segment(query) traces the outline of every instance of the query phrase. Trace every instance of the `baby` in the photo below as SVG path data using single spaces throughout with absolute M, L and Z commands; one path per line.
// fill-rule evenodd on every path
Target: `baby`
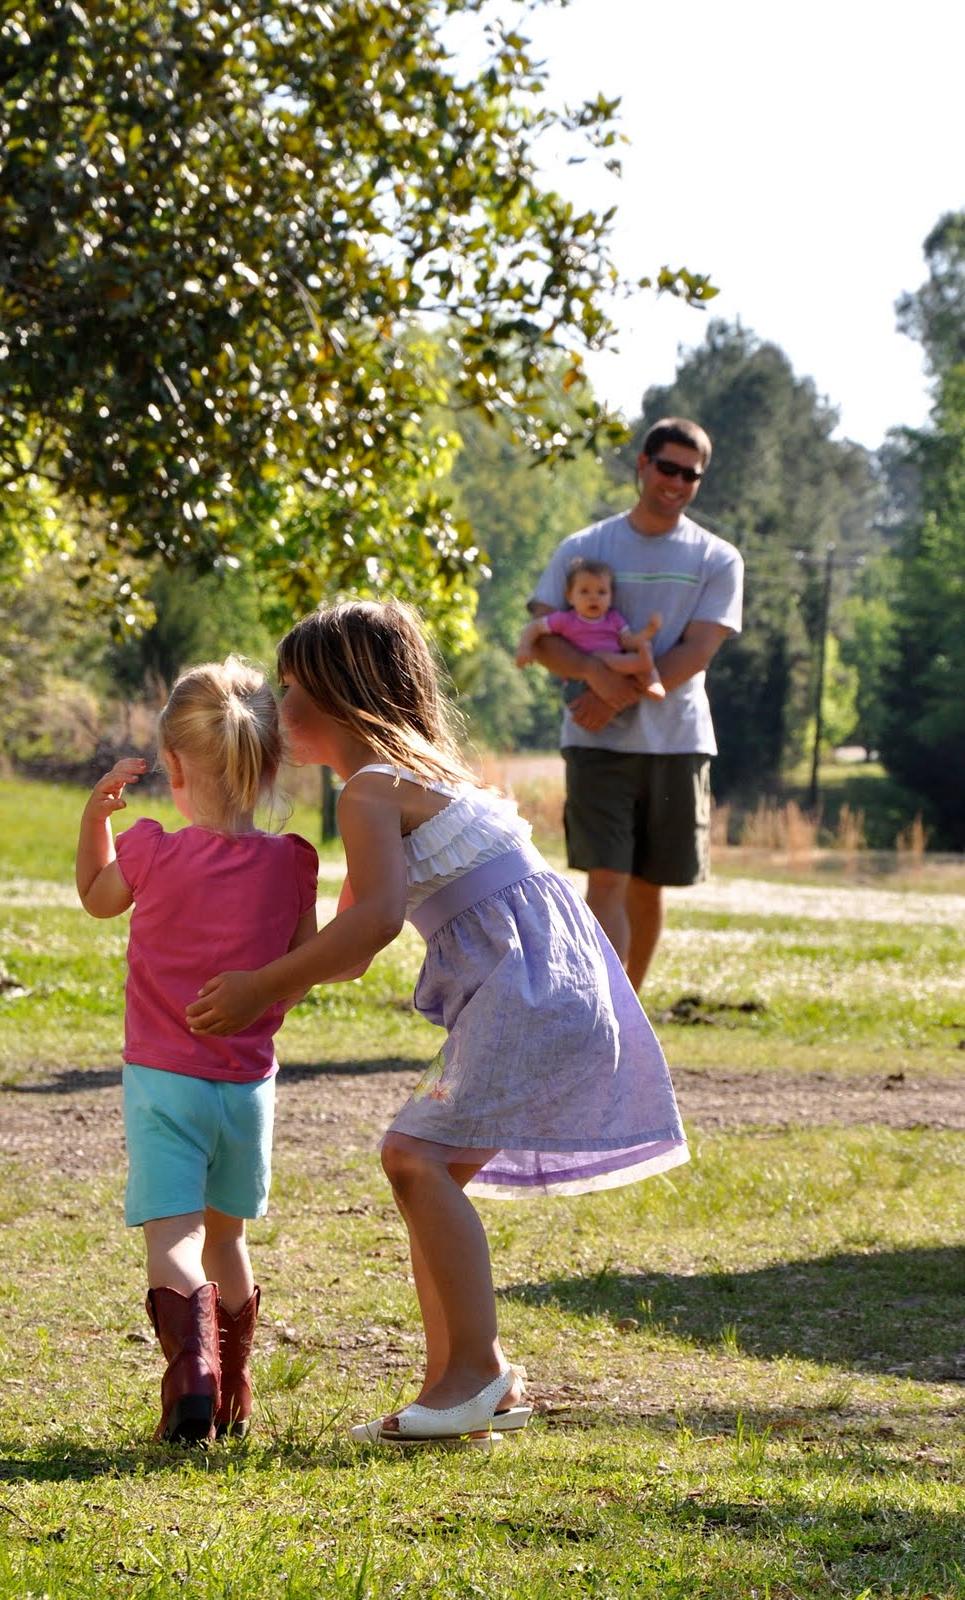
M 612 605 L 615 580 L 613 570 L 604 562 L 576 558 L 568 568 L 565 592 L 568 608 L 533 619 L 523 630 L 516 653 L 516 665 L 522 667 L 536 660 L 533 646 L 541 636 L 550 633 L 560 635 L 577 648 L 602 660 L 613 671 L 637 678 L 649 698 L 664 699 L 665 690 L 655 667 L 650 642 L 660 627 L 661 617 L 657 614 L 652 615 L 645 627 L 633 633 L 626 620 Z

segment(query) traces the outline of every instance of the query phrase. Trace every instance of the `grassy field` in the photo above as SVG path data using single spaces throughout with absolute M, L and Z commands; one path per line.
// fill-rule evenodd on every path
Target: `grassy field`
M 69 884 L 80 795 L 4 782 L 0 810 L 5 847 L 0 889 L 0 1597 L 107 1597 L 437 1597 L 761 1600 L 945 1600 L 965 1594 L 960 1408 L 963 1356 L 961 1084 L 965 934 L 955 894 L 754 881 L 748 860 L 711 889 L 676 896 L 646 1002 L 681 1085 L 694 1160 L 668 1177 L 587 1199 L 486 1205 L 506 1346 L 527 1367 L 537 1415 L 524 1437 L 493 1452 L 378 1453 L 351 1446 L 344 1427 L 407 1395 L 421 1349 L 401 1231 L 374 1153 L 379 1130 L 439 1040 L 407 1007 L 419 946 L 408 934 L 363 980 L 301 1006 L 285 1026 L 272 1213 L 251 1230 L 264 1301 L 256 1367 L 258 1424 L 249 1441 L 193 1454 L 150 1444 L 160 1363 L 144 1317 L 140 1238 L 123 1230 L 118 1068 L 125 922 L 93 923 L 75 906 Z M 860 1093 L 872 1111 L 843 1126 L 834 1113 L 836 1093 Z M 924 1092 L 928 1113 L 901 1114 L 902 1094 Z M 330 850 L 322 894 L 337 893 L 337 849 Z M 297 812 L 292 824 L 311 837 L 314 818 Z

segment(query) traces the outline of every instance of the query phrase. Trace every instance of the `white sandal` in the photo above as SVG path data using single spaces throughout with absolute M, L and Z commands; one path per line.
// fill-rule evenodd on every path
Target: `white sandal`
M 504 1410 L 496 1409 L 506 1390 L 508 1380 L 513 1374 L 513 1368 L 507 1366 L 475 1396 L 453 1408 L 437 1409 L 413 1403 L 395 1414 L 399 1425 L 397 1429 L 385 1429 L 385 1418 L 352 1427 L 350 1436 L 358 1442 L 383 1443 L 400 1443 L 433 1440 L 453 1440 L 477 1433 L 491 1438 L 497 1429 L 499 1434 L 524 1429 L 532 1413 L 532 1407 L 516 1404 Z

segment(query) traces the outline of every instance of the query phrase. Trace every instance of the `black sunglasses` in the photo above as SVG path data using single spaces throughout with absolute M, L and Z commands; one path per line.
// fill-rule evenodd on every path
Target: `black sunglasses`
M 702 478 L 703 471 L 686 466 L 665 458 L 653 458 L 652 463 L 661 475 L 671 479 L 679 477 L 688 485 L 699 482 Z

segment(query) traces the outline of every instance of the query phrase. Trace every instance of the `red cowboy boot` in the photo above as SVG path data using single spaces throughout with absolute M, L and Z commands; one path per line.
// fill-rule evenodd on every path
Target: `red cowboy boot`
M 251 1375 L 249 1366 L 260 1300 L 260 1288 L 256 1285 L 251 1296 L 236 1313 L 229 1313 L 219 1297 L 217 1305 L 217 1315 L 221 1346 L 221 1399 L 216 1418 L 216 1433 L 219 1438 L 228 1433 L 242 1438 L 247 1434 L 252 1407 Z
M 168 1364 L 161 1386 L 162 1415 L 153 1438 L 175 1442 L 206 1442 L 214 1437 L 214 1422 L 220 1400 L 220 1356 L 217 1316 L 217 1285 L 207 1282 L 187 1297 L 168 1287 L 149 1289 L 146 1306 Z

